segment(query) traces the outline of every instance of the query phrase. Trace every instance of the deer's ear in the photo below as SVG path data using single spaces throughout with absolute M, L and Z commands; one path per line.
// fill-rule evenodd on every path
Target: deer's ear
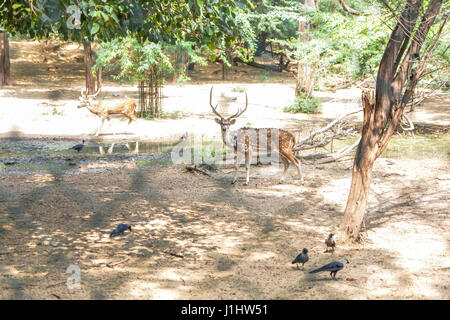
M 236 122 L 236 119 L 232 119 L 230 122 L 231 126 L 232 125 Z
M 215 122 L 219 124 L 221 124 L 221 123 L 220 119 L 216 118 L 215 117 Z

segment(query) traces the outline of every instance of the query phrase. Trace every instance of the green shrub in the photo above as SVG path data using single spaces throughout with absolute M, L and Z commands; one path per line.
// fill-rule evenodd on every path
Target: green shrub
M 320 101 L 318 98 L 314 97 L 300 96 L 295 99 L 292 105 L 285 107 L 283 111 L 285 112 L 296 113 L 317 113 L 321 110 L 319 110 L 320 105 Z
M 246 90 L 246 88 L 241 86 L 237 86 L 231 89 L 233 90 L 230 91 L 235 92 L 244 93 Z

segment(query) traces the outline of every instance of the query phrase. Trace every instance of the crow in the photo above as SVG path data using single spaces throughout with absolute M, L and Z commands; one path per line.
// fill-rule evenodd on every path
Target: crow
M 301 253 L 297 255 L 297 256 L 292 262 L 292 264 L 297 264 L 297 270 L 298 268 L 298 263 L 302 263 L 302 269 L 304 265 L 309 259 L 308 254 L 308 249 L 304 248 Z
M 69 151 L 71 149 L 78 151 L 76 152 L 80 152 L 83 149 L 85 141 L 86 140 L 82 140 L 82 143 L 80 144 L 78 144 L 70 148 L 69 147 Z
M 121 223 L 110 233 L 110 237 L 113 237 L 119 235 L 123 235 L 124 233 L 127 229 L 131 231 L 130 232 L 132 231 L 131 226 L 131 225 L 125 223 Z
M 311 271 L 308 273 L 314 273 L 326 271 L 329 271 L 332 278 L 332 279 L 337 280 L 336 277 L 336 273 L 344 268 L 347 263 L 348 265 L 349 261 L 347 259 L 343 259 L 341 260 L 332 262 L 323 266 L 320 268 Z
M 335 249 L 336 243 L 334 239 L 333 238 L 334 234 L 330 233 L 328 237 L 325 241 L 326 247 L 327 245 L 327 250 L 324 252 L 328 252 L 329 251 L 328 249 L 330 246 L 333 252 Z

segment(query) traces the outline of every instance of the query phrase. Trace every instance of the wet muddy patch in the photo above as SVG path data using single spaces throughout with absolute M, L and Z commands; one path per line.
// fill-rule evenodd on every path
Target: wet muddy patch
M 161 165 L 168 165 L 170 161 L 170 153 L 174 146 L 174 142 L 157 143 L 142 141 L 133 142 L 123 141 L 107 142 L 85 141 L 80 151 L 71 148 L 82 142 L 73 140 L 50 140 L 28 139 L 0 139 L 0 174 L 57 172 L 64 173 L 99 172 L 110 169 L 121 169 L 142 168 Z

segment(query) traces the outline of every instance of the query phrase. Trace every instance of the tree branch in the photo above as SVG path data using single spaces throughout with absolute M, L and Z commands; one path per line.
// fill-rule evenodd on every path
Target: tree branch
M 360 11 L 355 10 L 349 7 L 344 1 L 345 0 L 338 0 L 338 1 L 342 7 L 344 11 L 345 11 L 351 14 L 356 15 L 370 15 L 374 13 L 375 12 L 368 11 L 370 10 L 360 12 Z
M 321 128 L 313 132 L 306 138 L 296 143 L 294 147 L 294 151 L 296 150 L 300 150 L 305 149 L 301 147 L 306 144 L 319 134 L 324 132 L 330 129 L 345 118 L 346 117 L 352 114 L 357 113 L 362 111 L 364 109 L 357 109 L 359 110 L 354 110 L 346 113 L 338 118 L 334 120 L 324 127 Z M 310 149 L 308 146 L 306 149 Z

